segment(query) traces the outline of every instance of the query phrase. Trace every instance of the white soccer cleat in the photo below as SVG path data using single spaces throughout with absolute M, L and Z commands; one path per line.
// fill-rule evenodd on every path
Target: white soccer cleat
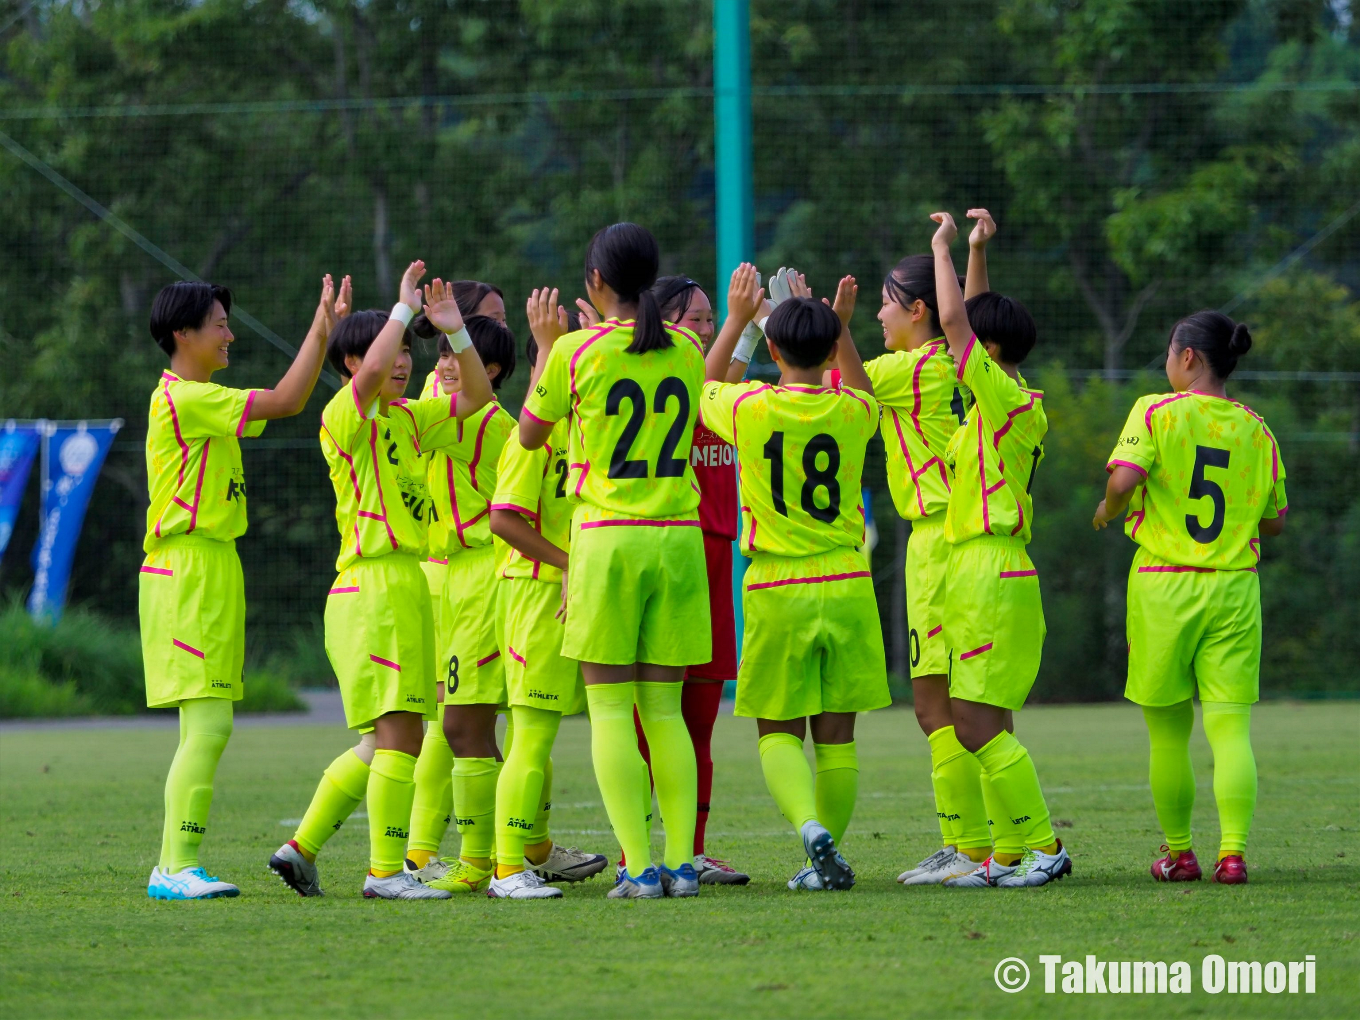
M 699 854 L 694 857 L 694 865 L 700 884 L 716 884 L 747 885 L 751 877 L 734 869 L 726 861 Z
M 447 890 L 432 888 L 419 882 L 407 872 L 403 871 L 390 876 L 380 878 L 371 874 L 366 875 L 362 894 L 366 898 L 378 898 L 394 900 L 427 899 L 449 899 L 453 894 Z
M 150 898 L 162 900 L 191 900 L 198 899 L 231 898 L 239 895 L 239 889 L 233 884 L 221 881 L 215 876 L 209 876 L 203 868 L 195 866 L 173 874 L 162 872 L 159 867 L 153 868 L 148 884 L 147 892 Z
M 578 882 L 591 878 L 603 871 L 607 866 L 608 860 L 605 855 L 584 852 L 574 847 L 563 847 L 554 843 L 548 857 L 542 864 L 534 865 L 526 860 L 525 866 L 547 882 L 557 881 Z
M 1010 875 L 1015 871 L 1017 866 L 1007 866 L 996 863 L 992 857 L 988 857 L 982 864 L 975 864 L 971 870 L 961 875 L 945 880 L 940 884 L 953 888 L 988 888 L 995 887 L 1001 879 Z
M 977 870 L 979 863 L 962 852 L 950 851 L 946 859 L 942 860 L 935 866 L 929 869 L 917 869 L 907 880 L 899 879 L 904 886 L 938 885 L 955 878 L 963 877 Z
M 802 825 L 801 835 L 808 860 L 819 876 L 824 887 L 830 890 L 847 890 L 855 884 L 855 875 L 837 848 L 833 838 L 827 829 L 814 819 Z
M 665 894 L 658 871 L 654 866 L 649 865 L 635 878 L 625 869 L 617 880 L 615 885 L 607 894 L 607 898 L 621 899 L 626 898 L 663 898 Z
M 949 845 L 937 850 L 918 863 L 915 867 L 901 873 L 897 878 L 898 883 L 906 883 L 910 879 L 921 873 L 936 870 L 946 862 L 950 862 L 957 851 L 954 846 Z
M 995 884 L 1000 888 L 1037 887 L 1060 879 L 1072 873 L 1072 865 L 1065 849 L 1059 840 L 1056 853 L 1052 855 L 1027 847 L 1021 860 L 1011 873 L 996 880 Z
M 419 867 L 409 858 L 404 859 L 403 871 L 422 884 L 429 884 L 444 878 L 450 870 L 450 863 L 437 857 L 432 857 L 423 867 Z
M 525 900 L 534 899 L 561 898 L 563 894 L 560 889 L 547 885 L 545 881 L 532 871 L 526 870 L 516 873 L 504 879 L 492 878 L 487 891 L 487 897 Z
M 315 863 L 307 860 L 298 847 L 295 841 L 291 840 L 281 846 L 270 859 L 267 866 L 287 885 L 301 896 L 308 897 L 318 897 L 324 895 L 319 883 L 319 873 Z
M 820 876 L 812 866 L 808 865 L 803 868 L 792 878 L 787 883 L 787 887 L 794 891 L 826 891 Z

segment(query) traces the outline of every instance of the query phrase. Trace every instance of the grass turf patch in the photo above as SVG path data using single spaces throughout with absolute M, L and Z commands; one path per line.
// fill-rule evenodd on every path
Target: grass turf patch
M 197 903 L 151 903 L 144 884 L 159 850 L 162 786 L 177 736 L 172 728 L 5 730 L 0 737 L 0 972 L 7 1016 L 521 1016 L 534 1009 L 561 1017 L 821 1016 L 1350 1016 L 1357 1006 L 1357 778 L 1353 765 L 1360 706 L 1277 703 L 1258 708 L 1253 728 L 1262 788 L 1248 856 L 1252 883 L 1243 887 L 1155 885 L 1146 873 L 1161 839 L 1146 784 L 1146 739 L 1140 715 L 1132 706 L 1044 707 L 1021 712 L 1017 733 L 1032 752 L 1077 872 L 1054 887 L 1030 891 L 902 889 L 893 878 L 937 845 L 926 743 L 909 711 L 888 709 L 860 719 L 861 795 L 844 847 L 860 883 L 845 894 L 791 894 L 783 884 L 801 863 L 798 843 L 763 789 L 751 721 L 721 718 L 715 736 L 716 779 L 708 851 L 753 874 L 749 888 L 706 888 L 696 901 L 606 902 L 604 878 L 567 888 L 563 901 L 508 903 L 474 895 L 447 902 L 388 903 L 362 900 L 367 824 L 354 818 L 329 842 L 320 859 L 326 898 L 302 901 L 263 868 L 305 808 L 322 768 L 352 740 L 337 726 L 239 726 L 223 758 L 203 861 L 210 871 L 241 885 L 241 898 Z M 1194 977 L 1191 995 L 1044 995 L 1039 954 L 1075 959 L 1189 961 Z M 562 842 L 618 857 L 589 764 L 589 724 L 579 718 L 565 721 L 556 748 L 553 829 Z M 1231 960 L 1318 960 L 1316 995 L 1209 995 L 1200 990 L 1200 960 L 1212 952 Z M 1217 836 L 1208 748 L 1197 729 L 1193 751 L 1199 787 L 1195 832 L 1202 861 L 1212 862 Z M 993 984 L 993 967 L 1010 955 L 1025 959 L 1034 975 L 1026 991 L 1006 996 Z

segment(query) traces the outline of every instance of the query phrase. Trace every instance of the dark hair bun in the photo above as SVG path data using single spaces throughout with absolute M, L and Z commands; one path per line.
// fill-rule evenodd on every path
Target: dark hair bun
M 1240 357 L 1248 352 L 1252 346 L 1252 338 L 1249 330 L 1245 323 L 1240 322 L 1235 325 L 1228 343 L 1228 351 L 1234 357 Z

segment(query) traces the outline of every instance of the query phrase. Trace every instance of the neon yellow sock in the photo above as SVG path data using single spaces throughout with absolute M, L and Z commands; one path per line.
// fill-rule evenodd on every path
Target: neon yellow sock
M 1194 718 L 1192 702 L 1188 699 L 1172 706 L 1142 708 L 1149 735 L 1149 780 L 1156 814 L 1167 845 L 1172 854 L 1178 855 L 1192 846 L 1192 814 L 1196 793 L 1194 772 L 1189 750 L 1189 745 Z
M 543 767 L 543 777 L 538 810 L 535 816 L 533 827 L 526 836 L 526 847 L 547 841 L 551 844 L 550 827 L 550 816 L 552 804 L 553 761 L 550 755 Z
M 980 783 L 994 849 L 993 855 L 999 863 L 1008 864 L 1018 861 L 1023 854 L 1023 839 L 1019 826 L 1011 823 L 1009 814 L 1004 807 L 994 786 L 986 773 L 981 771 Z
M 370 841 L 370 869 L 375 876 L 382 877 L 401 871 L 406 843 L 408 838 L 414 789 L 415 757 L 393 749 L 377 749 L 370 767 L 367 789 Z
M 494 849 L 495 829 L 496 790 L 501 763 L 492 758 L 455 758 L 452 774 L 452 792 L 457 829 L 461 837 L 460 857 L 484 867 Z
M 592 732 L 592 754 L 598 786 L 615 835 L 626 857 L 629 873 L 635 876 L 650 866 L 651 856 L 644 811 L 641 807 L 647 788 L 647 768 L 638 749 L 633 717 L 636 690 L 633 682 L 586 685 Z
M 165 812 L 160 867 L 170 875 L 199 864 L 198 851 L 207 828 L 216 769 L 233 729 L 233 703 L 230 699 L 200 698 L 183 701 L 180 705 L 180 739 L 178 748 L 167 775 L 164 798 Z
M 817 818 L 825 825 L 838 845 L 842 842 L 856 804 L 858 788 L 859 770 L 855 741 L 844 744 L 813 744 L 816 768 L 815 791 Z
M 535 817 L 541 806 L 546 767 L 561 719 L 561 713 L 514 705 L 511 710 L 515 723 L 515 739 L 498 778 L 495 794 L 495 835 L 498 877 L 504 877 L 524 869 L 526 835 L 532 831 Z
M 768 789 L 784 817 L 799 831 L 806 821 L 817 819 L 817 802 L 813 776 L 806 759 L 802 740 L 791 734 L 775 732 L 760 737 L 758 747 L 763 773 Z
M 932 779 L 938 811 L 947 818 L 951 830 L 945 842 L 964 852 L 989 848 L 993 845 L 987 823 L 988 813 L 982 796 L 981 767 L 975 755 L 968 752 L 958 740 L 954 726 L 947 726 L 934 731 L 929 737 L 932 759 Z
M 453 755 L 443 734 L 442 726 L 436 721 L 427 726 L 414 773 L 415 790 L 411 818 L 411 836 L 406 856 L 421 866 L 437 854 L 450 822 L 452 806 L 452 791 L 451 772 L 453 764 Z
M 370 767 L 354 753 L 354 749 L 347 749 L 327 767 L 312 799 L 293 838 L 301 849 L 315 857 L 326 842 L 346 821 L 364 797 L 368 783 Z
M 1048 810 L 1039 782 L 1036 769 L 1028 752 L 1011 733 L 1003 730 L 976 753 L 983 772 L 990 781 L 997 805 L 1011 824 L 1017 827 L 1022 846 L 1038 849 L 1054 846 L 1055 841 Z
M 1203 724 L 1214 757 L 1214 792 L 1219 815 L 1221 835 L 1219 857 L 1244 854 L 1256 803 L 1258 787 L 1257 770 L 1250 739 L 1250 704 L 1202 702 Z
M 693 861 L 694 832 L 697 819 L 697 764 L 694 748 L 681 709 L 683 686 L 681 682 L 636 682 L 637 710 L 651 751 L 657 802 L 665 830 L 664 866 L 673 870 Z

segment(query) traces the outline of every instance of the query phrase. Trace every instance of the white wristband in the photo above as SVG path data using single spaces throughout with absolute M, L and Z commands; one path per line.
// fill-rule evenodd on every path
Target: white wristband
M 732 360 L 749 364 L 756 348 L 763 335 L 762 328 L 752 321 L 743 330 L 732 354 Z
M 390 319 L 394 319 L 400 321 L 404 327 L 408 326 L 415 314 L 408 304 L 399 301 L 393 308 L 389 316 Z
M 460 354 L 472 345 L 472 340 L 468 331 L 464 325 L 455 333 L 450 334 L 446 332 L 445 336 L 454 354 Z

